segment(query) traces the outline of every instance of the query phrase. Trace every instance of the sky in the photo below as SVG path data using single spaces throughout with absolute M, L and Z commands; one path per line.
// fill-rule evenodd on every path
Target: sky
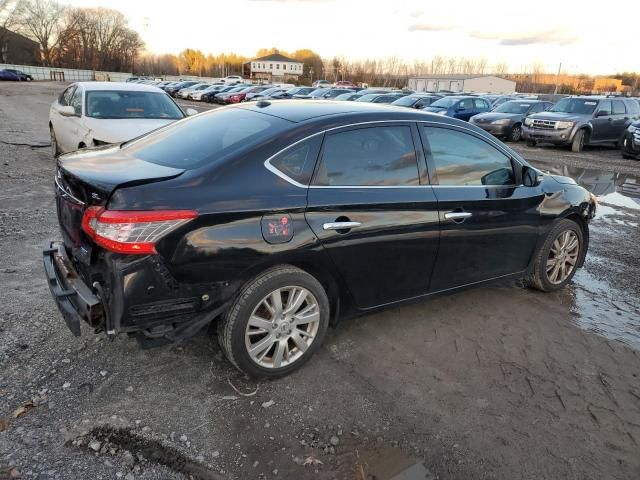
M 276 47 L 289 52 L 308 47 L 326 58 L 340 55 L 352 60 L 398 56 L 407 61 L 430 61 L 433 56 L 485 58 L 490 65 L 505 62 L 513 73 L 537 63 L 549 73 L 555 73 L 562 61 L 562 73 L 610 74 L 625 71 L 640 71 L 640 61 L 634 53 L 640 15 L 640 2 L 629 1 L 616 4 L 623 10 L 576 7 L 579 2 L 542 0 L 530 1 L 459 0 L 455 1 L 394 0 L 192 0 L 173 2 L 154 0 L 61 0 L 61 2 L 78 6 L 102 6 L 120 10 L 128 18 L 130 26 L 139 32 L 149 51 L 156 53 L 177 53 L 186 48 L 199 49 L 206 53 L 234 52 L 250 57 L 260 48 Z

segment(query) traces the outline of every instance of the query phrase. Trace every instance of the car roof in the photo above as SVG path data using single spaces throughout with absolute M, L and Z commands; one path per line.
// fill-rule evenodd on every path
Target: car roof
M 260 102 L 249 104 L 240 104 L 232 108 L 240 108 L 270 115 L 294 122 L 302 122 L 328 116 L 343 115 L 367 117 L 372 115 L 381 114 L 391 119 L 402 117 L 408 121 L 425 120 L 425 115 L 429 116 L 428 120 L 437 119 L 446 123 L 448 119 L 442 119 L 442 116 L 434 115 L 401 107 L 364 102 L 347 102 L 327 100 L 317 101 L 310 100 L 303 102 L 296 100 L 280 100 L 276 102 Z
M 152 85 L 143 84 L 128 82 L 76 82 L 77 85 L 82 87 L 86 91 L 141 91 L 158 93 L 156 92 L 164 92 L 159 88 Z

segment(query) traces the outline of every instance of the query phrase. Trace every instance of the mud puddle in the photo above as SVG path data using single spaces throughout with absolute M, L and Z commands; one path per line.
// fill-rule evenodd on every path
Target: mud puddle
M 580 328 L 599 334 L 609 339 L 622 342 L 640 351 L 640 302 L 636 296 L 624 293 L 606 280 L 622 274 L 624 270 L 636 266 L 623 264 L 624 256 L 609 255 L 607 259 L 597 256 L 598 244 L 593 243 L 603 241 L 615 249 L 624 249 L 629 238 L 635 247 L 636 233 L 640 235 L 640 177 L 631 175 L 594 169 L 587 169 L 562 165 L 550 166 L 545 164 L 542 169 L 551 173 L 571 177 L 597 197 L 598 205 L 596 216 L 590 226 L 592 241 L 584 268 L 578 270 L 570 287 L 560 294 L 566 295 L 573 320 Z
M 600 204 L 605 204 L 615 211 L 622 208 L 640 212 L 640 177 L 626 174 L 594 169 L 588 169 L 563 165 L 553 165 L 543 164 L 538 167 L 553 174 L 571 177 L 579 184 L 596 196 Z M 612 214 L 611 210 L 604 209 L 604 214 Z
M 409 457 L 397 448 L 383 447 L 378 449 L 365 451 L 359 453 L 356 471 L 356 480 L 435 480 L 436 477 L 425 467 L 423 463 Z

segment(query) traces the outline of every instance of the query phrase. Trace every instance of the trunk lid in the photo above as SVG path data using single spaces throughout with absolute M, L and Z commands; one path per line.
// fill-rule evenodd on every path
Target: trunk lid
M 138 159 L 123 153 L 119 146 L 111 146 L 101 148 L 86 150 L 61 156 L 58 160 L 55 179 L 56 203 L 58 218 L 65 245 L 72 251 L 72 257 L 88 264 L 91 251 L 91 242 L 82 230 L 82 217 L 87 207 L 95 205 L 105 206 L 113 192 L 119 187 L 145 184 L 174 178 L 182 174 L 184 170 L 155 164 Z

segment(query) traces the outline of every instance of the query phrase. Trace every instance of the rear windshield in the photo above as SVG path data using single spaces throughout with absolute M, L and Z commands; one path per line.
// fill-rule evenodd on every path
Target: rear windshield
M 122 147 L 137 158 L 160 165 L 183 169 L 194 169 L 221 160 L 241 147 L 263 140 L 277 133 L 291 123 L 284 119 L 238 108 L 226 108 L 212 111 L 177 122 L 151 133 Z
M 122 91 L 91 91 L 86 93 L 86 115 L 93 118 L 108 119 L 142 118 L 147 119 L 182 119 L 184 115 L 177 105 L 164 93 L 158 92 Z

